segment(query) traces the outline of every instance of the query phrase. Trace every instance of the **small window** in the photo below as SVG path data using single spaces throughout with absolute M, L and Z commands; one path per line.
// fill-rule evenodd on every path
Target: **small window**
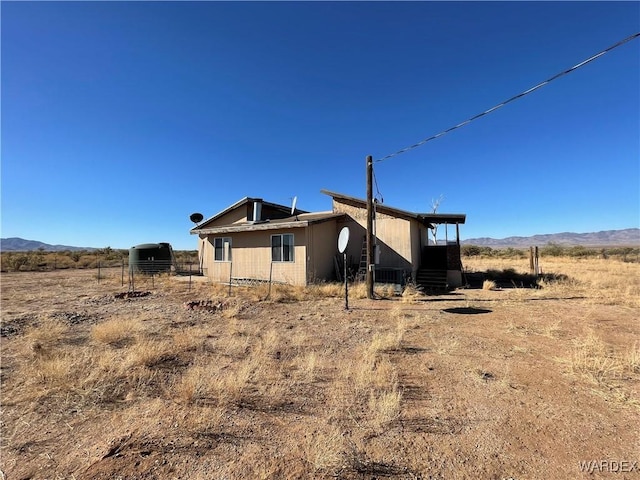
M 271 235 L 272 262 L 294 262 L 294 234 L 279 234 L 277 235 Z
M 214 260 L 218 261 L 231 262 L 231 237 L 219 237 L 214 239 Z

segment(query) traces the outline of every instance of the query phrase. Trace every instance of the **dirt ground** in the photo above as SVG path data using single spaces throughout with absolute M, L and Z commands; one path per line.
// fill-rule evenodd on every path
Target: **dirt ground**
M 444 295 L 373 300 L 350 298 L 350 310 L 344 310 L 344 298 L 309 294 L 273 296 L 270 300 L 234 289 L 232 298 L 207 284 L 160 278 L 135 285 L 145 296 L 127 297 L 116 270 L 98 284 L 95 271 L 67 271 L 2 274 L 1 441 L 0 479 L 300 478 L 503 479 L 640 478 L 640 377 L 638 308 L 564 285 L 560 288 L 461 289 Z M 151 359 L 134 360 L 134 348 L 152 344 L 165 350 Z M 115 318 L 123 327 L 104 340 Z M 215 382 L 222 378 L 229 383 L 216 390 Z M 135 320 L 129 335 L 124 326 Z

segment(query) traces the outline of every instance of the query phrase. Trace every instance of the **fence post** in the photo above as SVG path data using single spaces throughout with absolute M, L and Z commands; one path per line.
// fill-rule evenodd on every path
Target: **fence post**
M 191 291 L 192 273 L 192 263 L 190 262 L 188 263 L 189 267 L 189 284 L 188 291 Z
M 229 276 L 229 287 L 228 294 L 229 298 L 231 296 L 232 278 L 232 262 L 230 262 L 229 265 L 230 265 Z
M 530 274 L 533 275 L 534 273 L 534 263 L 533 250 L 533 246 L 530 246 L 529 255 L 530 270 Z
M 121 277 L 121 286 L 124 286 L 124 258 L 122 258 Z
M 101 271 L 100 266 L 101 268 L 100 261 L 98 261 L 97 264 L 97 268 L 98 272 L 97 277 L 97 282 L 99 285 L 100 281 L 100 277 Z
M 267 299 L 270 298 L 272 283 L 272 278 L 273 262 L 270 263 L 269 283 L 268 290 Z

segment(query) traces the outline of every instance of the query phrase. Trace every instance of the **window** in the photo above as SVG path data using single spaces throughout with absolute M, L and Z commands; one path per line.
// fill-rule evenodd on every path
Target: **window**
M 231 261 L 231 237 L 219 237 L 214 239 L 214 261 L 224 261 L 228 262 Z
M 294 262 L 294 234 L 276 234 L 278 235 L 271 235 L 272 262 Z

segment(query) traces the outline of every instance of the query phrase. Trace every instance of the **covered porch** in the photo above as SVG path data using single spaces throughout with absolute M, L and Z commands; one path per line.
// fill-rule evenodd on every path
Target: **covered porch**
M 427 230 L 427 235 L 422 244 L 421 251 L 420 265 L 416 273 L 416 284 L 426 291 L 436 291 L 452 289 L 463 285 L 460 239 L 460 230 L 459 225 L 465 223 L 466 215 L 434 215 L 424 215 L 424 220 L 428 223 Z

